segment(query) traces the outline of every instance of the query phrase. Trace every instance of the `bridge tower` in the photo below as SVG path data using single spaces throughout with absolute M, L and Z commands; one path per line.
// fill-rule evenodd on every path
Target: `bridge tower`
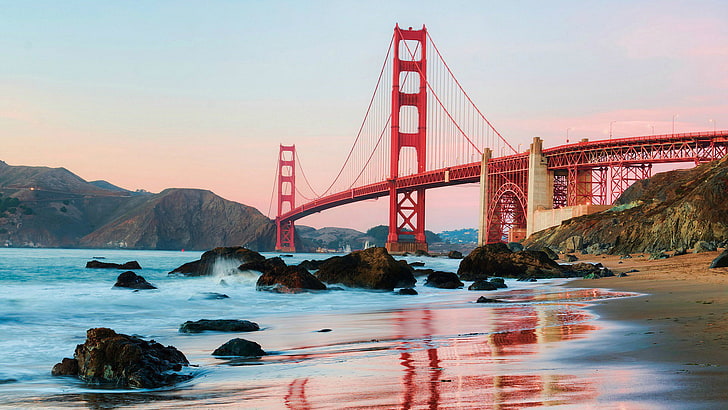
M 388 179 L 390 204 L 389 211 L 389 229 L 386 247 L 389 252 L 413 252 L 419 250 L 427 251 L 428 247 L 425 236 L 425 189 L 397 190 L 397 184 L 402 150 L 407 148 L 414 149 L 417 162 L 417 173 L 423 173 L 426 169 L 426 130 L 427 118 L 426 45 L 427 33 L 425 25 L 419 30 L 403 30 L 397 25 L 394 30 L 393 84 L 392 89 L 391 142 L 390 175 Z M 419 80 L 418 92 L 404 92 L 403 87 L 412 80 L 409 75 Z M 413 132 L 402 132 L 400 125 L 417 123 L 417 130 Z
M 293 210 L 295 206 L 295 145 L 288 146 L 280 145 L 278 165 L 278 211 L 277 215 Z M 275 250 L 283 252 L 295 252 L 295 228 L 293 220 L 284 220 L 278 217 L 276 219 L 277 236 Z

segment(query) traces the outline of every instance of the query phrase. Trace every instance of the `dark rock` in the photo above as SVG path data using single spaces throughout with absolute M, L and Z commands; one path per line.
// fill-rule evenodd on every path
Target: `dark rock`
M 86 343 L 77 345 L 73 359 L 66 359 L 55 366 L 52 372 L 58 375 L 73 374 L 74 366 L 69 360 L 75 361 L 77 365 L 77 375 L 83 381 L 90 384 L 113 386 L 123 388 L 155 388 L 174 384 L 189 379 L 191 375 L 176 373 L 189 364 L 184 355 L 172 346 L 165 347 L 154 341 L 146 341 L 134 336 L 119 334 L 107 328 L 88 329 Z
M 537 282 L 537 279 L 531 276 L 522 276 L 517 278 L 517 281 L 522 282 Z
M 728 250 L 725 250 L 719 254 L 711 263 L 712 264 L 708 267 L 712 269 L 715 268 L 728 267 Z
M 480 281 L 476 281 L 468 287 L 468 290 L 473 291 L 489 291 L 496 290 L 498 289 L 496 285 L 495 284 L 488 281 L 482 280 L 478 280 Z
M 524 275 L 542 277 L 562 277 L 562 268 L 545 253 L 541 251 L 528 250 L 516 252 L 511 252 L 504 243 L 495 243 L 478 247 L 460 262 L 458 273 L 462 280 L 479 280 L 495 275 L 509 277 L 520 277 Z
M 398 295 L 418 295 L 418 293 L 415 289 L 411 288 L 402 288 L 395 292 Z
M 132 271 L 127 271 L 122 273 L 117 277 L 117 282 L 112 286 L 134 289 L 158 289 L 148 282 L 141 276 L 136 274 Z
M 424 284 L 426 286 L 439 288 L 446 289 L 453 289 L 462 288 L 464 285 L 459 279 L 458 275 L 454 273 L 450 272 L 435 271 L 429 274 Z
M 278 293 L 298 293 L 311 290 L 327 290 L 326 285 L 304 268 L 299 265 L 295 266 L 288 266 L 284 264 L 281 266 L 274 266 L 267 268 L 265 272 L 258 278 L 256 285 L 256 289 L 260 291 L 270 291 Z
M 559 259 L 559 255 L 550 248 L 548 247 L 541 247 L 543 248 L 537 250 L 544 252 L 551 260 L 557 260 Z
M 332 331 L 332 329 L 326 328 L 325 328 L 323 329 L 321 329 L 315 332 L 323 333 L 330 332 Z
M 630 259 L 633 257 L 629 254 L 625 254 L 620 256 L 620 259 Z
M 259 260 L 253 261 L 241 264 L 238 268 L 241 271 L 245 271 L 250 270 L 257 271 L 263 273 L 269 273 L 287 266 L 285 262 L 279 257 L 267 258 L 269 259 Z
M 717 247 L 713 244 L 706 241 L 697 241 L 693 246 L 693 253 L 698 253 L 716 251 Z
M 459 251 L 455 250 L 452 250 L 448 252 L 447 257 L 450 259 L 461 259 L 463 258 L 463 254 Z
M 86 263 L 86 268 L 117 269 L 134 270 L 140 270 L 142 268 L 137 261 L 129 261 L 123 264 L 103 262 L 97 260 L 93 260 Z
M 687 254 L 687 250 L 683 247 L 681 247 L 676 249 L 675 249 L 673 253 L 673 256 L 678 256 L 685 255 Z
M 63 358 L 61 362 L 56 364 L 52 369 L 51 374 L 54 376 L 63 376 L 67 375 L 72 376 L 78 376 L 79 372 L 79 368 L 78 363 L 76 359 L 68 358 Z
M 383 247 L 376 247 L 354 252 L 347 255 L 329 258 L 320 265 L 316 276 L 322 281 L 328 283 L 339 283 L 347 286 L 360 288 L 386 290 L 403 287 L 412 287 L 416 282 L 411 268 L 395 261 Z
M 212 250 L 206 251 L 199 260 L 187 263 L 173 270 L 170 274 L 182 274 L 188 276 L 203 276 L 212 275 L 216 263 L 220 260 L 232 260 L 244 264 L 250 262 L 261 262 L 265 260 L 265 257 L 256 252 L 243 247 L 219 247 Z
M 430 255 L 427 251 L 419 249 L 414 252 L 415 257 L 416 256 L 422 256 L 429 257 Z
M 509 287 L 505 284 L 505 280 L 502 278 L 492 278 L 488 281 L 491 283 L 497 288 L 502 289 L 500 288 L 505 288 Z
M 414 262 L 408 263 L 409 266 L 416 267 L 421 267 L 425 266 L 425 263 L 423 262 L 418 261 Z
M 509 242 L 508 244 L 507 242 L 507 247 L 513 252 L 523 251 L 524 249 L 523 245 L 517 242 Z
M 592 276 L 602 277 L 615 276 L 609 269 L 605 267 L 600 263 L 594 264 L 581 262 L 583 263 L 577 263 L 563 267 L 566 269 L 566 274 L 570 276 L 577 276 L 586 278 L 591 275 Z
M 193 297 L 189 299 L 192 300 L 199 299 L 212 300 L 217 300 L 228 299 L 229 297 L 228 295 L 220 293 L 214 292 L 201 292 L 199 297 Z
M 632 269 L 630 270 L 629 270 L 623 273 L 626 273 L 624 274 L 631 273 L 635 273 L 640 271 L 637 269 Z
M 260 357 L 266 354 L 258 343 L 239 338 L 235 338 L 227 342 L 213 351 L 212 355 L 217 356 L 230 356 L 253 357 Z
M 506 302 L 502 300 L 496 299 L 487 298 L 483 296 L 481 296 L 477 299 L 476 303 L 506 303 Z
M 618 277 L 625 277 L 630 276 L 625 272 L 621 272 L 615 275 Z
M 245 320 L 225 319 L 210 320 L 204 319 L 194 321 L 187 321 L 182 324 L 179 329 L 179 332 L 184 333 L 199 333 L 205 331 L 238 332 L 242 332 L 259 331 L 259 326 L 257 323 Z
M 0 379 L 0 385 L 5 384 L 14 383 L 18 381 L 17 379 L 12 378 L 9 378 L 5 379 Z M 73 359 L 68 359 L 71 360 Z
M 566 262 L 574 262 L 579 260 L 580 259 L 576 256 L 572 254 L 566 254 L 565 257 Z

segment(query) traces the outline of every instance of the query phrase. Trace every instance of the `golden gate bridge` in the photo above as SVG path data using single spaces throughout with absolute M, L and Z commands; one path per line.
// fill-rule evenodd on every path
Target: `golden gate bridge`
M 580 142 L 543 149 L 541 140 L 536 137 L 527 152 L 518 152 L 496 129 L 476 106 L 456 78 L 424 26 L 420 29 L 402 29 L 397 25 L 380 71 L 376 85 L 358 132 L 341 168 L 326 189 L 317 192 L 308 180 L 294 145 L 280 145 L 277 172 L 277 251 L 295 252 L 295 221 L 308 215 L 346 204 L 389 195 L 389 229 L 386 246 L 391 253 L 427 250 L 425 235 L 425 213 L 426 191 L 431 188 L 478 182 L 481 188 L 479 244 L 508 240 L 519 240 L 545 226 L 538 213 L 551 210 L 551 224 L 583 212 L 606 209 L 631 183 L 651 176 L 652 164 L 689 162 L 697 164 L 720 158 L 728 154 L 728 131 L 675 133 L 593 141 L 585 139 Z

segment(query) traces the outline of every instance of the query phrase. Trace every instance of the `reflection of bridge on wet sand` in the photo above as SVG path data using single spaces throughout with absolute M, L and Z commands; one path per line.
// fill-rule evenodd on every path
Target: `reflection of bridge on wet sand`
M 592 376 L 585 378 L 583 373 L 571 374 L 568 366 L 557 365 L 546 357 L 546 352 L 555 351 L 556 343 L 583 338 L 597 329 L 581 306 L 574 304 L 551 304 L 542 299 L 541 303 L 515 303 L 511 305 L 478 305 L 461 309 L 407 310 L 393 313 L 393 340 L 379 342 L 386 353 L 348 359 L 346 364 L 349 374 L 337 378 L 313 376 L 293 380 L 288 386 L 285 402 L 288 408 L 318 408 L 333 405 L 375 408 L 516 408 L 530 406 L 593 402 L 600 392 Z M 550 296 L 556 301 L 598 299 L 602 290 L 574 290 Z M 516 292 L 511 300 L 525 302 L 534 300 L 521 299 Z M 475 333 L 462 333 L 464 326 Z M 610 377 L 607 372 L 599 377 Z

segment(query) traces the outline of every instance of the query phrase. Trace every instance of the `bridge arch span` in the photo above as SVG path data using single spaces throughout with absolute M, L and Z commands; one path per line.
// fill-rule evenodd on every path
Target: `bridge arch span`
M 527 197 L 522 187 L 515 183 L 511 182 L 506 182 L 498 187 L 498 188 L 493 194 L 488 204 L 488 217 L 489 225 L 487 229 L 488 242 L 500 242 L 504 240 L 513 241 L 519 240 L 521 236 L 525 234 L 526 222 Z

